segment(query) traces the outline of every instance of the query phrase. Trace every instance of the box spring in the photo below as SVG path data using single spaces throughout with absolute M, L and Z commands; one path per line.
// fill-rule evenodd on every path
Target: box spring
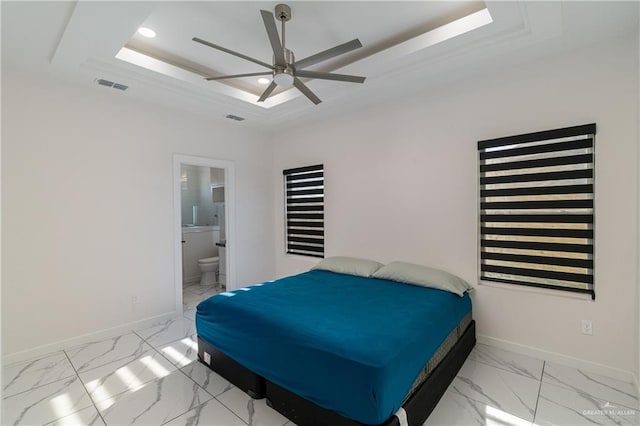
M 198 337 L 198 359 L 203 363 L 253 398 L 258 399 L 264 398 L 266 394 L 265 387 L 265 379 L 249 370 L 207 342 Z

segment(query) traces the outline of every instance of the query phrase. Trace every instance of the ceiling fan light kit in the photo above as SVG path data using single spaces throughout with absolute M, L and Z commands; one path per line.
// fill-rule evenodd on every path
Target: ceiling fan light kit
M 272 12 L 264 10 L 260 11 L 273 52 L 273 64 L 269 64 L 196 37 L 191 40 L 257 64 L 269 69 L 271 71 L 213 77 L 206 77 L 208 81 L 264 75 L 272 75 L 272 81 L 257 101 L 262 102 L 268 98 L 277 86 L 285 88 L 294 86 L 317 106 L 321 101 L 298 77 L 339 81 L 355 83 L 361 83 L 365 82 L 365 77 L 323 72 L 309 71 L 301 69 L 343 54 L 361 47 L 361 43 L 358 38 L 318 53 L 298 61 L 295 60 L 293 52 L 285 47 L 285 23 L 291 19 L 291 8 L 285 4 L 278 4 L 275 8 L 275 17 Z M 276 25 L 275 18 L 276 16 L 281 22 L 281 34 L 279 34 Z
M 281 71 L 274 72 L 273 81 L 278 86 L 287 88 L 292 86 L 295 78 L 291 70 L 285 69 Z

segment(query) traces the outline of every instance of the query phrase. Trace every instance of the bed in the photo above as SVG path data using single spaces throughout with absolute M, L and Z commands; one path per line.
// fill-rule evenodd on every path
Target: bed
M 255 398 L 267 397 L 268 404 L 298 425 L 421 425 L 440 398 L 475 344 L 475 324 L 471 316 L 471 304 L 468 294 L 460 296 L 446 291 L 387 280 L 319 270 L 311 271 L 217 295 L 199 303 L 196 314 L 199 360 Z

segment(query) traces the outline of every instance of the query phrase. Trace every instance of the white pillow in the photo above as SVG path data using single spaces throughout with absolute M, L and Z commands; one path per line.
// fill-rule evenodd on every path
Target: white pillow
M 378 270 L 373 274 L 373 278 L 377 278 L 391 280 L 421 286 L 434 288 L 451 292 L 461 297 L 463 296 L 464 292 L 472 288 L 469 283 L 461 278 L 442 270 L 432 268 L 420 265 L 402 262 L 391 262 Z
M 312 270 L 325 270 L 340 273 L 365 277 L 369 277 L 380 268 L 384 265 L 383 264 L 372 260 L 341 256 L 339 256 L 325 258 L 312 268 Z

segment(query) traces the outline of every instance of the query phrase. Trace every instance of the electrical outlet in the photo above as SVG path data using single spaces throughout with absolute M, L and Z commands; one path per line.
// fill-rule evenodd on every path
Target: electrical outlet
M 138 303 L 138 299 L 137 296 L 132 296 L 131 301 L 132 304 L 134 305 Z
M 593 328 L 592 321 L 590 320 L 582 320 L 581 324 L 581 328 L 582 334 L 589 335 L 593 335 Z

